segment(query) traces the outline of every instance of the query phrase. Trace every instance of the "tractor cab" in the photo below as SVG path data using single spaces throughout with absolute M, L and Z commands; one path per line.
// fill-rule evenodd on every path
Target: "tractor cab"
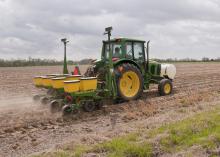
M 140 63 L 145 61 L 145 50 L 144 45 L 145 41 L 132 39 L 124 38 L 115 38 L 110 41 L 110 49 L 111 47 L 113 61 L 116 61 L 122 59 L 129 59 L 135 61 L 140 62 Z M 107 41 L 103 41 L 103 42 L 102 54 L 101 59 L 108 61 L 110 52 L 109 47 L 109 42 Z
M 117 38 L 110 40 L 110 47 L 108 41 L 103 41 L 102 53 L 101 60 L 105 62 L 109 62 L 109 55 L 110 53 L 109 48 L 111 49 L 112 53 L 112 60 L 114 65 L 116 65 L 122 62 L 129 62 L 134 64 L 138 66 L 140 70 L 144 73 L 147 71 L 147 61 L 148 59 L 146 55 L 145 54 L 145 41 L 141 40 L 132 39 L 128 38 Z

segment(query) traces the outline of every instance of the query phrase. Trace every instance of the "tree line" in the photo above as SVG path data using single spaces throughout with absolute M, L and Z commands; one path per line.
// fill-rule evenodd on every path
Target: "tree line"
M 11 60 L 0 59 L 0 67 L 15 67 L 32 66 L 48 66 L 63 65 L 63 61 L 59 61 L 54 59 L 47 59 L 31 58 L 30 57 L 27 59 L 9 59 Z M 92 59 L 83 59 L 79 61 L 75 61 L 69 60 L 66 62 L 70 65 L 75 65 L 80 64 L 78 65 L 86 64 L 90 64 L 92 61 Z
M 198 59 L 188 58 L 179 59 L 175 58 L 159 59 L 151 59 L 153 60 L 161 62 L 220 62 L 220 57 L 216 58 L 212 58 L 204 57 L 202 59 Z
M 10 60 L 0 59 L 0 67 L 15 67 L 32 66 L 48 66 L 59 65 L 63 65 L 63 61 L 58 61 L 54 59 L 45 59 L 33 58 L 29 57 L 28 59 L 12 59 Z M 220 57 L 216 58 L 212 59 L 214 58 L 203 57 L 203 58 L 199 60 L 199 59 L 186 58 L 184 59 L 171 58 L 165 59 L 151 59 L 153 60 L 161 62 L 220 62 Z M 81 65 L 92 64 L 90 63 L 94 60 L 92 59 L 83 59 L 79 61 L 68 60 L 68 64 L 71 65 Z

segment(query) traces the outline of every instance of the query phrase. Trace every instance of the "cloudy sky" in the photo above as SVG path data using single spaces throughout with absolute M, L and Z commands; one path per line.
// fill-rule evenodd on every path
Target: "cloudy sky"
M 151 40 L 151 48 L 150 56 L 160 58 L 201 58 L 205 56 L 213 58 L 220 57 L 220 0 L 64 0 L 0 0 L 0 58 L 10 59 L 33 57 L 63 59 L 63 46 L 59 39 L 66 37 L 70 40 L 67 50 L 68 52 L 68 59 L 77 60 L 84 58 L 99 58 L 102 44 L 102 40 L 106 38 L 103 34 L 105 26 L 113 26 L 114 29 L 113 34 L 114 37 L 129 37 L 147 40 Z

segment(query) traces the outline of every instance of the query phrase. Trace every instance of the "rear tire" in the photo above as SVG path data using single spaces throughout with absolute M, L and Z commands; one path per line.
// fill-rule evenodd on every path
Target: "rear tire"
M 162 96 L 168 95 L 172 93 L 173 87 L 171 80 L 167 79 L 162 79 L 159 84 L 158 87 L 159 94 Z
M 120 65 L 115 68 L 115 72 L 117 88 L 119 98 L 121 98 L 126 101 L 133 100 L 135 100 L 141 96 L 143 92 L 143 77 L 139 69 L 135 66 L 131 64 L 127 63 Z

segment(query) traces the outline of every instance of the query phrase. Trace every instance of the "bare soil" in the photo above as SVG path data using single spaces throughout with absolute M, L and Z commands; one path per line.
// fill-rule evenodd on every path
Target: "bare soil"
M 220 103 L 220 63 L 176 63 L 177 71 L 177 75 L 174 81 L 174 90 L 172 95 L 161 97 L 158 95 L 157 86 L 153 85 L 150 89 L 143 94 L 142 98 L 138 100 L 115 105 L 111 105 L 106 108 L 90 113 L 86 113 L 82 112 L 67 120 L 63 119 L 60 114 L 50 114 L 48 105 L 44 106 L 31 100 L 33 95 L 46 92 L 34 87 L 32 81 L 33 76 L 51 73 L 59 73 L 63 68 L 59 66 L 41 67 L 9 68 L 0 68 L 0 152 L 0 156 L 26 156 L 54 150 L 61 147 L 73 147 L 77 144 L 94 144 L 143 128 L 153 128 L 168 123 L 182 119 L 199 112 L 206 110 Z M 111 126 L 113 119 L 116 123 L 114 128 Z M 86 66 L 81 67 L 82 72 L 86 70 Z

